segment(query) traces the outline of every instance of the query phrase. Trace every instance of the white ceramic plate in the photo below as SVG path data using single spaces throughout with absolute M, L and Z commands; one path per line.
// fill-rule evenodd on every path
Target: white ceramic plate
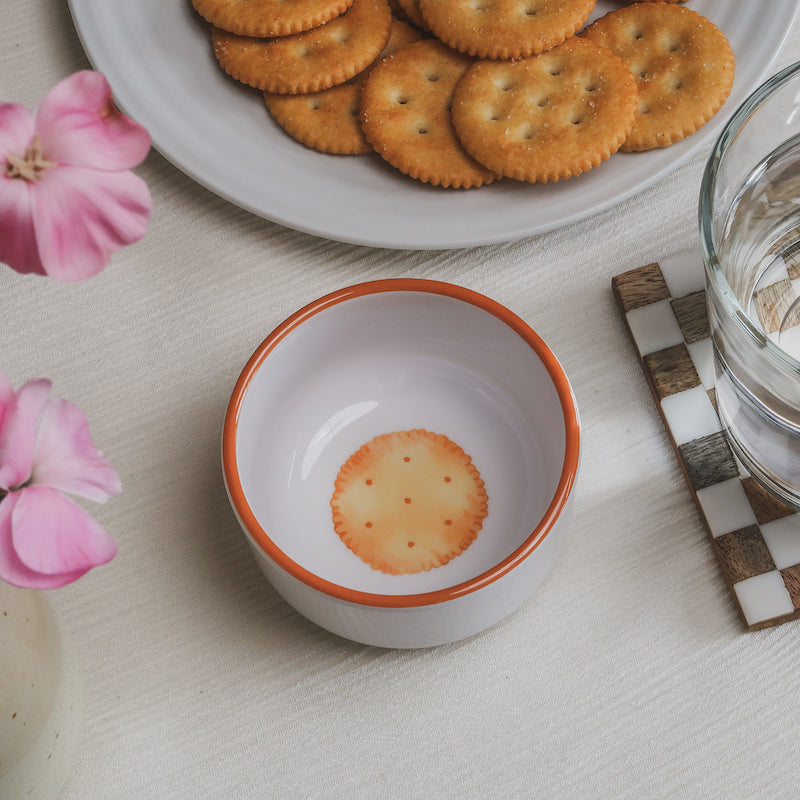
M 469 191 L 436 189 L 398 174 L 378 157 L 342 157 L 319 154 L 295 143 L 272 123 L 259 93 L 235 83 L 219 69 L 211 51 L 208 25 L 194 12 L 188 0 L 138 0 L 121 4 L 104 0 L 69 0 L 72 16 L 85 49 L 95 68 L 107 75 L 119 106 L 149 129 L 155 147 L 185 173 L 229 201 L 284 226 L 332 239 L 376 246 L 419 249 L 464 247 L 517 239 L 563 226 L 606 209 L 657 181 L 718 134 L 722 123 L 765 77 L 800 9 L 796 0 L 771 0 L 768 4 L 744 0 L 692 0 L 691 7 L 713 20 L 728 36 L 738 61 L 733 93 L 722 111 L 698 133 L 667 149 L 639 154 L 617 154 L 598 168 L 575 179 L 539 186 L 504 181 Z M 617 6 L 608 0 L 598 0 L 595 16 Z

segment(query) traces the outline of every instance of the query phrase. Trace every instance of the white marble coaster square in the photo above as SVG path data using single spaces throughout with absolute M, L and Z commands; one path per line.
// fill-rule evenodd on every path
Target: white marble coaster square
M 748 526 L 758 524 L 755 515 L 739 478 L 734 478 L 697 490 L 696 496 L 707 522 L 710 533 L 714 538 Z
M 705 388 L 701 385 L 666 397 L 661 400 L 662 410 L 675 443 L 678 447 L 686 443 L 720 431 L 722 427 L 718 416 L 708 396 Z
M 713 346 L 710 338 L 706 338 L 701 340 L 687 345 L 691 358 L 697 371 L 703 386 L 707 391 L 713 389 L 715 385 L 715 374 L 714 367 Z
M 642 356 L 682 343 L 684 339 L 668 299 L 634 309 L 627 313 L 628 324 L 639 351 Z
M 762 524 L 760 530 L 777 568 L 782 569 L 800 564 L 800 517 L 794 514 L 771 522 Z
M 698 246 L 696 250 L 688 251 L 665 259 L 658 262 L 663 276 L 672 297 L 679 298 L 691 293 L 705 289 L 705 274 L 702 256 Z
M 733 588 L 736 594 L 747 624 L 751 625 L 783 615 L 790 614 L 794 611 L 792 600 L 780 574 L 776 569 L 744 580 L 735 584 Z

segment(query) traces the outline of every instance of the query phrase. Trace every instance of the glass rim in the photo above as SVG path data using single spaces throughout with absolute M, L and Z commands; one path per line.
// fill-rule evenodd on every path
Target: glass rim
M 763 347 L 765 355 L 781 368 L 800 373 L 800 361 L 786 352 L 765 335 L 762 330 L 754 325 L 733 292 L 719 264 L 713 232 L 712 215 L 718 170 L 730 146 L 751 117 L 766 100 L 800 74 L 800 60 L 784 68 L 763 82 L 744 100 L 727 121 L 715 143 L 704 167 L 700 190 L 698 211 L 701 249 L 708 286 L 713 286 L 717 294 L 733 312 L 732 317 L 759 346 Z

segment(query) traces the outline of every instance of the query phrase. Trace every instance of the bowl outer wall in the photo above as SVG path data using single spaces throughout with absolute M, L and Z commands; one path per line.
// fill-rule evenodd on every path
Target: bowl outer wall
M 535 551 L 535 556 L 524 560 L 513 570 L 471 592 L 437 604 L 406 607 L 381 607 L 349 602 L 320 592 L 292 575 L 271 560 L 252 537 L 246 527 L 242 526 L 259 567 L 280 596 L 297 611 L 311 621 L 332 633 L 366 645 L 390 648 L 415 648 L 432 647 L 461 640 L 486 630 L 510 615 L 533 595 L 550 571 L 563 545 L 564 533 L 568 529 L 572 514 L 572 496 L 570 496 L 554 526 Z

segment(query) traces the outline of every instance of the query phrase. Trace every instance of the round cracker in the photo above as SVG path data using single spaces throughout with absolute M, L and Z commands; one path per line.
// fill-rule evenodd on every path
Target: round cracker
M 496 176 L 467 155 L 455 135 L 450 116 L 453 88 L 473 61 L 470 57 L 452 50 L 436 39 L 428 39 L 404 47 L 386 58 L 374 67 L 363 86 L 361 101 L 361 123 L 365 136 L 377 153 L 396 168 L 412 177 L 437 186 L 457 188 L 469 188 L 492 182 Z
M 270 39 L 261 39 L 236 35 L 214 27 L 212 33 L 212 42 L 214 53 L 221 66 L 231 77 L 255 88 L 274 93 L 305 93 L 319 91 L 345 82 L 363 70 L 374 61 L 388 41 L 392 19 L 387 0 L 356 0 L 347 12 L 322 25 L 302 33 Z
M 316 27 L 345 12 L 354 0 L 294 0 L 290 3 L 280 0 L 192 0 L 192 4 L 196 11 L 215 27 L 240 35 L 260 38 L 289 35 Z
M 596 166 L 616 152 L 629 133 L 636 113 L 637 95 L 634 79 L 626 65 L 609 50 L 598 45 L 573 37 L 557 47 L 540 55 L 517 61 L 478 61 L 467 71 L 455 90 L 452 114 L 455 130 L 464 147 L 473 157 L 498 174 L 530 182 L 555 181 L 577 175 Z
M 666 2 L 642 2 L 610 12 L 587 27 L 581 34 L 584 38 L 610 48 L 628 64 L 636 80 L 640 98 L 637 118 L 631 133 L 621 149 L 628 151 L 641 151 L 674 144 L 698 130 L 722 107 L 732 88 L 735 68 L 734 54 L 727 39 L 717 26 L 694 10 Z
M 449 46 L 475 57 L 493 59 L 513 59 L 530 56 L 552 48 L 571 36 L 587 22 L 597 0 L 419 0 L 419 9 L 428 28 Z
M 396 0 L 399 6 L 408 21 L 420 29 L 427 31 L 427 26 L 421 14 L 419 7 L 419 0 Z
M 446 563 L 464 551 L 476 538 L 488 511 L 488 499 L 483 481 L 471 458 L 456 444 L 444 435 L 419 429 L 383 434 L 365 444 L 348 459 L 339 471 L 331 500 L 334 528 L 346 546 L 374 569 L 391 574 L 407 574 L 430 570 Z
M 265 104 L 275 122 L 296 141 L 320 152 L 343 155 L 368 154 L 374 152 L 363 134 L 359 120 L 361 88 L 371 66 L 345 83 L 317 92 L 296 95 L 264 93 Z M 379 59 L 404 46 L 420 39 L 420 33 L 407 23 L 395 18 L 392 22 L 389 40 L 380 55 Z

